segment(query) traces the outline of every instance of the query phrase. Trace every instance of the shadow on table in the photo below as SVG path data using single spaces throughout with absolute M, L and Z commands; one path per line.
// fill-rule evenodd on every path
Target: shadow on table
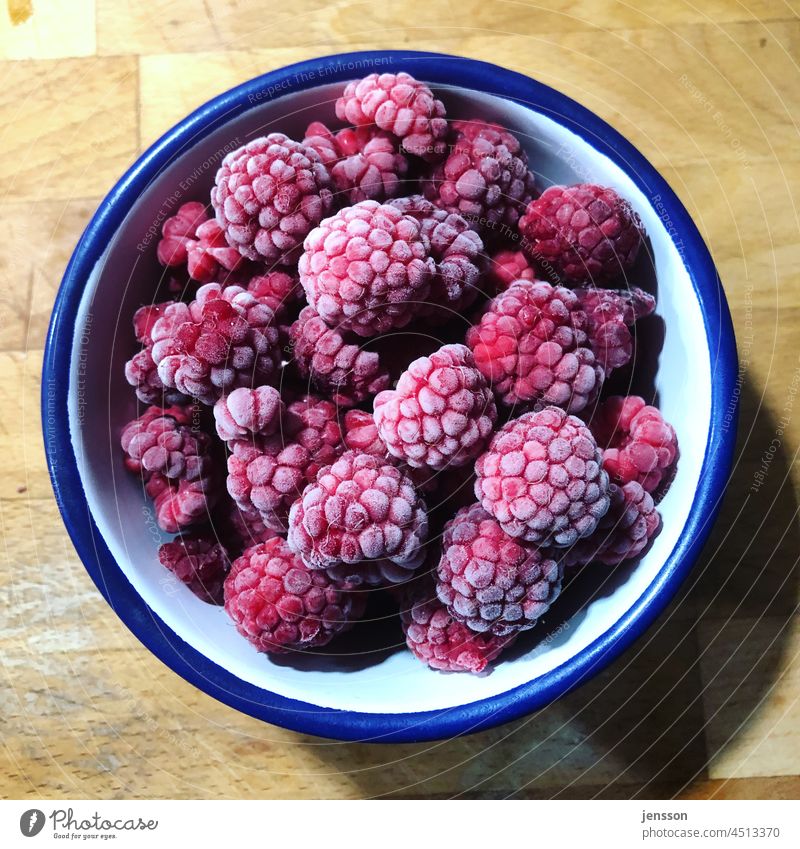
M 800 549 L 797 503 L 788 475 L 791 464 L 782 445 L 774 442 L 777 424 L 750 382 L 743 383 L 737 459 L 719 519 L 701 557 L 678 597 L 639 641 L 607 669 L 559 701 L 522 720 L 475 735 L 439 743 L 395 745 L 312 743 L 323 770 L 345 773 L 364 796 L 427 797 L 506 797 L 669 797 L 685 791 L 694 781 L 706 777 L 708 764 L 718 748 L 744 732 L 779 672 L 788 622 L 798 600 L 797 556 Z M 766 452 L 772 455 L 762 479 L 758 476 Z M 754 645 L 768 647 L 766 652 L 747 650 Z

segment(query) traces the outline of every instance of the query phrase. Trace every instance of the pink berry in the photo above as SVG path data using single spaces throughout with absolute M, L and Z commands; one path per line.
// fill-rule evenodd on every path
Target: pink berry
M 537 412 L 530 412 L 510 421 L 497 431 L 484 454 L 477 461 L 475 490 L 478 500 L 510 536 L 541 545 L 571 546 L 578 538 L 590 536 L 609 507 L 608 476 L 601 466 L 601 453 L 591 432 L 581 420 L 555 407 L 547 407 Z
M 212 533 L 181 535 L 171 542 L 160 545 L 158 554 L 161 564 L 168 569 L 196 595 L 203 600 L 216 605 L 223 604 L 223 584 L 230 566 L 226 550 Z
M 255 389 L 240 387 L 217 401 L 213 409 L 217 433 L 222 441 L 229 441 L 246 438 L 253 435 L 270 436 L 278 430 L 284 410 L 284 406 L 278 391 L 272 387 L 262 386 Z

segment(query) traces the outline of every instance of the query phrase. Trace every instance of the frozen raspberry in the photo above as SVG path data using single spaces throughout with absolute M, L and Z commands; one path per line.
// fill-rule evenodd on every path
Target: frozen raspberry
M 209 219 L 205 206 L 197 201 L 181 205 L 176 215 L 165 220 L 162 229 L 162 238 L 157 245 L 157 256 L 160 263 L 167 267 L 186 266 L 190 278 L 201 283 L 222 282 L 228 273 L 237 270 L 245 261 L 238 251 L 228 245 L 222 230 L 217 222 Z
M 351 407 L 372 397 L 389 385 L 390 379 L 388 371 L 381 366 L 378 353 L 364 350 L 358 345 L 346 341 L 342 334 L 328 326 L 312 307 L 305 307 L 291 327 L 290 337 L 295 367 L 302 378 L 309 379 L 318 390 L 329 395 L 334 404 L 341 407 Z
M 161 564 L 167 568 L 197 596 L 204 601 L 218 605 L 224 604 L 223 585 L 230 566 L 226 550 L 212 533 L 183 535 L 170 542 L 161 545 L 158 554 Z
M 519 224 L 524 246 L 534 259 L 550 266 L 566 281 L 573 283 L 601 283 L 610 281 L 632 268 L 644 238 L 644 232 L 639 218 L 628 202 L 610 188 L 589 184 L 580 184 L 572 186 L 551 186 L 529 205 Z
M 345 129 L 334 135 L 322 122 L 313 122 L 307 129 L 304 144 L 316 150 L 322 160 L 328 167 L 339 199 L 349 205 L 365 200 L 383 201 L 400 193 L 408 168 L 408 159 L 399 151 L 397 140 L 390 134 L 372 127 L 365 126 Z
M 310 304 L 330 326 L 339 330 L 352 330 L 360 336 L 373 336 L 406 325 L 427 298 L 435 268 L 427 240 L 422 235 L 419 223 L 392 206 L 365 201 L 340 211 L 311 232 L 304 242 L 305 251 L 299 261 L 300 280 Z
M 145 404 L 168 406 L 169 405 L 189 403 L 191 399 L 176 389 L 165 387 L 158 374 L 158 369 L 153 359 L 151 346 L 146 346 L 125 363 L 125 375 L 127 382 L 135 389 L 136 397 Z
M 302 293 L 298 278 L 294 275 L 286 272 L 273 270 L 253 277 L 247 283 L 247 290 L 272 309 L 273 313 L 277 316 L 282 316 L 296 303 L 300 300 Z
M 400 615 L 408 647 L 416 657 L 431 668 L 443 671 L 480 673 L 508 647 L 513 643 L 517 635 L 497 636 L 490 632 L 478 633 L 453 617 L 435 595 L 435 589 L 426 581 L 409 593 Z
M 272 387 L 263 386 L 255 389 L 240 387 L 217 401 L 213 409 L 217 433 L 221 440 L 228 441 L 245 438 L 253 435 L 270 436 L 278 430 L 284 410 L 284 406 L 278 391 Z
M 380 437 L 376 423 L 372 414 L 361 410 L 348 410 L 343 419 L 343 436 L 345 447 L 356 452 L 373 456 L 385 460 L 390 457 L 387 447 Z
M 523 251 L 515 251 L 504 249 L 492 255 L 489 259 L 487 276 L 493 287 L 498 292 L 506 290 L 515 282 L 519 280 L 527 280 L 532 282 L 537 279 L 536 270 L 531 264 Z
M 516 138 L 500 126 L 477 120 L 452 122 L 454 139 L 447 157 L 422 184 L 425 196 L 444 210 L 459 213 L 472 223 L 474 229 L 514 228 L 534 194 L 534 178 L 528 167 L 527 155 Z
M 374 415 L 379 434 L 391 454 L 412 467 L 438 469 L 461 466 L 473 460 L 484 449 L 498 417 L 493 395 L 482 374 L 476 367 L 471 352 L 464 345 L 445 345 L 429 357 L 423 357 L 413 361 L 399 379 L 396 389 L 383 391 L 374 401 Z
M 489 632 L 501 636 L 532 628 L 560 594 L 563 568 L 560 562 L 544 555 L 538 548 L 525 545 L 506 534 L 495 519 L 476 504 L 459 510 L 445 528 L 442 541 L 442 557 L 437 569 L 436 590 L 439 598 L 453 617 L 478 632 Z
M 137 309 L 133 318 L 134 333 L 137 341 L 144 345 L 148 345 L 152 344 L 151 332 L 156 322 L 163 316 L 166 309 L 174 303 L 173 301 L 167 301 L 165 302 L 145 305 Z
M 579 419 L 555 407 L 547 407 L 540 411 L 527 413 L 505 424 L 493 437 L 488 449 L 477 461 L 475 492 L 484 509 L 493 516 L 510 536 L 542 545 L 570 546 L 578 539 L 591 534 L 609 507 L 608 476 L 601 466 L 601 453 L 588 427 Z
M 593 534 L 578 541 L 563 554 L 563 563 L 569 568 L 597 562 L 613 567 L 624 561 L 638 556 L 656 534 L 660 526 L 660 518 L 651 495 L 637 482 L 631 481 L 621 487 L 611 483 L 609 490 L 610 507 Z
M 409 73 L 401 72 L 397 74 L 371 74 L 361 80 L 348 83 L 342 95 L 336 102 L 336 116 L 341 120 L 357 126 L 375 125 L 401 139 L 403 148 L 410 153 L 428 159 L 438 157 L 444 152 L 447 127 L 445 108 L 442 102 L 436 98 L 428 86 L 416 80 Z
M 190 408 L 174 407 L 164 410 L 158 407 L 151 407 L 140 417 L 127 425 L 121 436 L 121 443 L 125 456 L 125 465 L 128 470 L 141 475 L 148 495 L 153 499 L 159 526 L 166 531 L 174 533 L 207 517 L 217 498 L 216 483 L 210 451 L 210 439 L 206 434 L 188 425 L 193 415 Z
M 347 451 L 333 464 L 320 470 L 314 483 L 310 484 L 291 508 L 289 519 L 289 544 L 313 568 L 328 568 L 343 563 L 353 564 L 363 561 L 389 560 L 397 565 L 415 569 L 421 561 L 428 527 L 425 507 L 411 479 L 398 468 L 373 456 Z
M 465 339 L 474 354 L 476 364 L 502 402 L 509 405 L 539 401 L 559 406 L 573 413 L 580 411 L 596 398 L 605 375 L 588 344 L 585 315 L 575 294 L 566 288 L 553 286 L 545 282 L 520 280 L 496 296 L 478 324 L 470 328 Z
M 656 492 L 667 472 L 676 460 L 678 449 L 677 438 L 673 427 L 666 422 L 658 409 L 645 403 L 643 398 L 636 396 L 612 396 L 605 400 L 594 413 L 590 424 L 592 431 L 603 451 L 602 456 L 603 467 L 615 483 L 624 484 L 630 481 L 636 481 L 648 492 Z
M 432 281 L 430 298 L 431 306 L 423 306 L 418 313 L 424 317 L 437 316 L 446 321 L 454 315 L 461 315 L 464 309 L 473 303 L 479 293 L 479 279 L 482 271 L 483 241 L 463 216 L 440 209 L 420 195 L 415 195 L 394 200 L 389 203 L 420 222 L 423 236 L 428 239 L 431 255 L 435 263 L 436 272 Z
M 633 337 L 630 330 L 636 320 L 652 313 L 655 308 L 655 298 L 636 287 L 626 290 L 601 289 L 592 287 L 573 289 L 586 315 L 589 344 L 607 377 L 613 370 L 628 364 L 633 354 Z
M 218 224 L 223 228 L 228 243 L 248 259 L 291 264 L 305 236 L 334 208 L 331 177 L 316 151 L 279 133 L 256 139 L 226 156 L 216 176 L 216 184 L 210 193 Z
M 277 373 L 281 356 L 278 331 L 273 312 L 268 305 L 251 293 L 237 286 L 222 287 L 218 284 L 207 284 L 199 289 L 195 300 L 189 305 L 178 303 L 168 306 L 152 329 L 153 347 L 152 352 L 159 376 L 165 386 L 176 389 L 207 404 L 212 404 L 222 395 L 240 386 L 257 385 L 271 381 Z
M 279 652 L 300 651 L 325 645 L 352 624 L 364 612 L 357 596 L 336 587 L 323 571 L 311 571 L 281 538 L 275 539 L 250 547 L 234 563 L 224 586 L 225 609 L 242 635 L 261 652 Z
M 308 396 L 288 405 L 281 432 L 269 438 L 253 438 L 233 441 L 230 445 L 231 453 L 228 459 L 228 492 L 245 513 L 257 512 L 267 526 L 280 531 L 285 530 L 290 505 L 300 497 L 304 487 L 313 480 L 320 468 L 333 462 L 343 449 L 341 430 L 337 420 L 335 406 L 329 401 Z

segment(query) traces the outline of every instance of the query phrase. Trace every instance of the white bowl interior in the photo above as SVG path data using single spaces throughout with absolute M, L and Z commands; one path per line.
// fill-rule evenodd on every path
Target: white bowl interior
M 155 259 L 154 229 L 185 200 L 207 200 L 214 172 L 225 151 L 259 135 L 278 129 L 298 138 L 309 121 L 331 114 L 339 85 L 328 85 L 261 104 L 194 144 L 153 182 L 131 211 L 88 281 L 77 322 L 71 375 L 69 418 L 72 438 L 90 510 L 107 546 L 139 595 L 172 630 L 202 654 L 241 679 L 278 694 L 321 706 L 370 712 L 401 713 L 453 707 L 501 693 L 539 677 L 576 655 L 620 619 L 655 579 L 685 524 L 698 482 L 709 430 L 711 369 L 707 341 L 698 301 L 680 256 L 650 198 L 642 194 L 626 174 L 580 138 L 545 116 L 500 98 L 456 89 L 438 89 L 452 116 L 490 118 L 518 133 L 542 182 L 580 182 L 588 179 L 616 187 L 640 213 L 650 239 L 650 252 L 641 275 L 658 278 L 658 316 L 664 325 L 663 343 L 640 347 L 642 357 L 648 360 L 645 392 L 655 398 L 667 419 L 677 428 L 681 454 L 674 481 L 661 505 L 664 527 L 644 557 L 609 580 L 578 584 L 489 676 L 449 675 L 429 671 L 398 644 L 395 650 L 337 656 L 335 642 L 330 652 L 275 658 L 258 653 L 239 635 L 222 609 L 203 603 L 169 575 L 157 561 L 157 546 L 166 537 L 157 530 L 138 480 L 124 471 L 118 446 L 121 427 L 137 414 L 137 401 L 124 379 L 123 364 L 135 350 L 130 321 L 136 306 L 152 302 L 160 271 Z M 662 323 L 648 318 L 654 334 Z

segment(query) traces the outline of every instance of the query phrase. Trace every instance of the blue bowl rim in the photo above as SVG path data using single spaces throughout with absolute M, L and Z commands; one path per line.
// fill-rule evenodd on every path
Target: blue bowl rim
M 629 141 L 596 115 L 559 92 L 522 74 L 485 62 L 445 54 L 398 50 L 335 54 L 301 62 L 266 73 L 217 96 L 187 116 L 142 154 L 105 197 L 85 230 L 69 262 L 55 301 L 44 352 L 41 405 L 45 449 L 52 486 L 67 530 L 89 574 L 110 606 L 143 644 L 177 674 L 211 696 L 247 714 L 296 731 L 341 740 L 394 743 L 441 739 L 478 731 L 515 719 L 547 704 L 588 680 L 641 636 L 674 595 L 699 554 L 718 512 L 732 464 L 738 413 L 738 360 L 731 316 L 713 260 L 691 217 L 663 178 Z M 545 114 L 577 134 L 627 172 L 652 204 L 658 198 L 660 215 L 673 223 L 671 235 L 681 254 L 701 306 L 711 361 L 711 423 L 698 487 L 684 530 L 658 574 L 625 615 L 589 646 L 549 673 L 503 693 L 452 708 L 412 713 L 368 713 L 322 707 L 278 695 L 237 678 L 183 641 L 142 600 L 112 557 L 90 514 L 70 437 L 67 408 L 74 329 L 81 297 L 92 269 L 137 197 L 161 170 L 202 136 L 260 103 L 286 93 L 351 79 L 373 70 L 381 72 L 408 71 L 432 84 L 470 89 L 503 97 Z

